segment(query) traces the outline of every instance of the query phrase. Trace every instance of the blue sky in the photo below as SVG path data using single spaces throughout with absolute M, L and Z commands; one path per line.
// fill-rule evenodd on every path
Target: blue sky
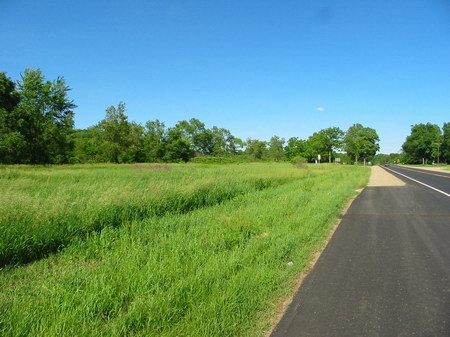
M 243 138 L 269 139 L 274 134 L 287 138 L 294 136 L 305 138 L 322 127 L 337 126 L 346 129 L 355 122 L 375 128 L 380 135 L 382 152 L 398 152 L 412 124 L 429 121 L 441 125 L 450 119 L 450 4 L 447 0 L 311 1 L 203 1 L 198 0 L 120 1 L 0 0 L 0 69 L 16 80 L 25 68 L 40 68 L 49 80 L 61 74 L 72 88 L 71 96 L 77 105 L 75 124 L 80 128 L 93 125 L 103 118 L 105 108 L 120 101 L 126 102 L 130 119 L 141 123 L 158 118 L 170 126 L 180 119 L 198 118 L 210 126 L 216 125 L 230 129 L 233 134 Z

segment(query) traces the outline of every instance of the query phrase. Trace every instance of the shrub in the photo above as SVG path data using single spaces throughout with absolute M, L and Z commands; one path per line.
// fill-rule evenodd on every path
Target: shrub
M 291 161 L 292 164 L 298 167 L 306 167 L 307 163 L 307 159 L 303 157 L 299 156 L 296 156 L 292 158 Z

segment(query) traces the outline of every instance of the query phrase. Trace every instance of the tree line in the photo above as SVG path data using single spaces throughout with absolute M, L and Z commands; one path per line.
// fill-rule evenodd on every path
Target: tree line
M 104 119 L 95 125 L 85 129 L 74 129 L 74 110 L 76 106 L 69 96 L 70 89 L 63 78 L 59 77 L 53 81 L 47 81 L 40 70 L 26 69 L 17 82 L 12 81 L 4 72 L 0 72 L 0 163 L 9 164 L 52 164 L 106 162 L 121 163 L 146 162 L 186 162 L 196 158 L 238 158 L 238 160 L 264 160 L 279 161 L 301 159 L 312 162 L 320 156 L 323 161 L 331 162 L 338 158 L 349 163 L 371 160 L 379 149 L 379 137 L 374 129 L 358 124 L 353 125 L 345 132 L 335 126 L 318 131 L 305 140 L 295 137 L 286 140 L 275 135 L 268 141 L 253 139 L 242 140 L 232 135 L 229 130 L 215 126 L 208 128 L 204 123 L 197 119 L 184 120 L 171 127 L 158 120 L 150 120 L 143 125 L 129 120 L 126 114 L 126 105 L 122 102 L 106 109 Z
M 401 161 L 405 163 L 415 164 L 428 163 L 438 163 L 438 162 L 450 164 L 450 122 L 448 122 L 443 124 L 442 130 L 437 124 L 428 123 L 412 125 L 410 134 L 406 139 L 402 146 L 402 152 Z

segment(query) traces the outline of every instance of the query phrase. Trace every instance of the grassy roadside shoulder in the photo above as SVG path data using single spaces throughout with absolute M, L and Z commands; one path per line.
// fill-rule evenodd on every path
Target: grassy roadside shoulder
M 356 190 L 368 183 L 369 169 L 361 167 L 330 166 L 326 168 L 311 169 L 308 175 L 283 185 L 242 195 L 221 204 L 188 213 L 130 222 L 118 228 L 106 228 L 86 240 L 80 240 L 61 253 L 31 264 L 0 273 L 0 336 L 32 335 L 37 336 L 57 335 L 62 336 L 259 336 L 265 330 L 280 298 L 287 294 L 293 281 L 308 263 L 316 248 L 322 244 L 336 218 Z
M 436 164 L 432 165 L 414 164 L 400 164 L 400 166 L 410 167 L 413 168 L 418 168 L 435 170 L 441 170 L 445 172 L 448 171 L 450 171 L 450 165 L 446 164 Z

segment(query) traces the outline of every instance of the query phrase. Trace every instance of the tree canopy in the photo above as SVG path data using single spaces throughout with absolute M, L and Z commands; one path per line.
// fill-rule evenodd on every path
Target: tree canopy
M 376 153 L 379 149 L 379 137 L 375 129 L 364 126 L 360 124 L 353 124 L 348 130 L 344 138 L 344 148 L 348 155 L 357 163 L 359 159 L 370 160 L 374 157 Z
M 439 126 L 435 124 L 428 123 L 426 124 L 418 124 L 411 126 L 411 134 L 406 139 L 402 146 L 405 157 L 405 161 L 408 163 L 421 163 L 424 161 L 429 161 L 433 160 L 437 161 L 438 157 L 438 149 L 440 145 L 443 142 L 441 130 Z
M 29 163 L 33 164 L 50 163 L 63 163 L 68 162 L 73 149 L 73 144 L 71 136 L 73 132 L 73 110 L 76 106 L 68 96 L 69 88 L 62 77 L 58 77 L 54 82 L 46 81 L 40 70 L 34 70 L 26 69 L 16 85 L 2 72 L 0 76 L 0 161 L 6 163 Z
M 379 139 L 375 130 L 355 123 L 345 134 L 339 127 L 325 128 L 313 134 L 306 141 L 295 136 L 286 140 L 274 134 L 269 141 L 254 139 L 243 141 L 224 128 L 213 126 L 209 128 L 201 121 L 195 118 L 180 121 L 170 128 L 158 119 L 148 121 L 142 125 L 128 119 L 125 103 L 121 102 L 106 108 L 104 118 L 95 125 L 84 129 L 74 129 L 74 110 L 76 106 L 69 96 L 70 89 L 63 77 L 58 77 L 53 81 L 46 80 L 40 70 L 26 69 L 17 82 L 12 81 L 4 72 L 0 72 L 0 163 L 48 164 L 100 162 L 127 163 L 138 162 L 173 162 L 188 161 L 195 157 L 239 157 L 243 160 L 263 160 L 274 161 L 295 160 L 300 163 L 308 160 L 313 163 L 318 154 L 332 162 L 334 158 L 350 158 L 357 162 L 359 158 L 371 159 L 379 148 L 378 143 Z M 449 136 L 450 126 L 445 123 L 442 154 L 448 160 L 450 149 Z M 341 152 L 342 148 L 347 151 L 348 157 Z

